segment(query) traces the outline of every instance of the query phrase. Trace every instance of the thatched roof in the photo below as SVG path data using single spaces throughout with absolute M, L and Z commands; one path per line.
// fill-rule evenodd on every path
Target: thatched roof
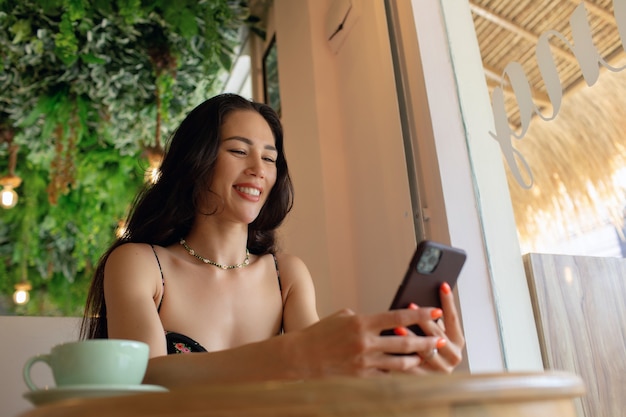
M 587 86 L 575 56 L 562 41 L 554 38 L 551 45 L 564 94 L 563 102 L 555 119 L 547 122 L 535 116 L 526 135 L 514 145 L 526 159 L 534 175 L 534 186 L 529 190 L 521 187 L 511 174 L 508 179 L 518 230 L 523 249 L 532 250 L 536 242 L 575 234 L 602 223 L 608 219 L 619 225 L 624 220 L 623 211 L 626 201 L 625 184 L 616 184 L 615 177 L 619 170 L 626 171 L 626 70 L 621 72 L 602 71 L 599 80 L 591 87 Z M 487 80 L 491 91 L 502 82 L 501 76 L 506 65 L 514 61 L 522 65 L 532 89 L 534 103 L 551 113 L 551 106 L 535 57 L 535 50 L 539 36 L 549 30 L 556 30 L 572 42 L 570 18 L 581 0 L 470 0 Z M 625 55 L 614 16 L 611 0 L 585 0 L 585 6 L 595 45 L 602 57 L 616 67 L 626 63 Z M 521 126 L 517 102 L 504 79 L 507 112 L 511 126 L 516 130 Z

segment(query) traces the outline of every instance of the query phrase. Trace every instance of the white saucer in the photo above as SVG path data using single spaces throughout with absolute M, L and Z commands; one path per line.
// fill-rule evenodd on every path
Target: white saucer
M 23 397 L 27 399 L 32 403 L 37 406 L 68 399 L 81 398 L 108 397 L 153 392 L 165 392 L 169 390 L 163 386 L 142 384 L 140 385 L 79 385 L 47 388 L 36 391 L 30 391 L 23 394 Z

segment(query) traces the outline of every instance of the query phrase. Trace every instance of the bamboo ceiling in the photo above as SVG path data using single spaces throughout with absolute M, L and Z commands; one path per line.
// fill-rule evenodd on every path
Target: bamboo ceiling
M 608 220 L 621 227 L 626 199 L 623 186 L 614 183 L 615 172 L 626 167 L 626 125 L 626 71 L 614 72 L 603 70 L 598 81 L 590 87 L 583 78 L 578 61 L 562 40 L 552 37 L 550 42 L 564 96 L 557 118 L 548 122 L 534 116 L 525 137 L 513 145 L 527 160 L 534 175 L 534 186 L 529 190 L 520 186 L 510 173 L 508 179 L 519 235 L 524 250 L 535 250 L 552 237 L 557 238 L 586 231 Z M 490 94 L 496 86 L 503 86 L 507 113 L 512 129 L 520 129 L 520 117 L 516 99 L 506 77 L 501 79 L 505 66 L 513 61 L 521 64 L 531 87 L 534 104 L 550 113 L 552 109 L 543 80 L 536 62 L 535 51 L 540 35 L 550 30 L 558 31 L 572 43 L 570 17 L 582 0 L 470 0 L 471 8 Z M 626 56 L 614 17 L 612 0 L 585 0 L 585 6 L 595 45 L 602 57 L 613 66 L 624 65 Z

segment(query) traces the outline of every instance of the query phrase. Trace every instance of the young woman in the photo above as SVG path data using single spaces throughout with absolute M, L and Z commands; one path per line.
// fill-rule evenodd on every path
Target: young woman
M 449 286 L 444 285 L 441 290 L 443 309 L 423 308 L 389 311 L 374 315 L 357 315 L 346 309 L 320 320 L 316 311 L 313 281 L 306 266 L 299 258 L 278 251 L 274 233 L 292 207 L 293 192 L 283 148 L 283 132 L 278 116 L 269 106 L 249 101 L 236 95 L 226 94 L 211 98 L 194 109 L 181 124 L 172 138 L 162 164 L 160 180 L 139 194 L 128 219 L 126 235 L 114 243 L 100 261 L 90 290 L 81 332 L 83 338 L 115 338 L 139 340 L 149 344 L 151 355 L 144 383 L 171 386 L 208 382 L 315 378 L 334 375 L 373 375 L 396 371 L 418 374 L 433 372 L 451 372 L 460 361 L 464 340 Z M 418 323 L 429 336 L 407 335 L 406 326 Z M 397 336 L 379 336 L 384 329 L 396 329 Z M 445 327 L 433 321 L 445 316 Z M 420 355 L 396 355 L 414 352 Z

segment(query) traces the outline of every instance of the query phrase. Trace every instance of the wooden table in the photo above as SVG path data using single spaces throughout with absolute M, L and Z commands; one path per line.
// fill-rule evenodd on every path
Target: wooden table
M 576 417 L 574 401 L 585 392 L 581 379 L 573 374 L 558 372 L 535 373 L 461 374 L 420 377 L 401 375 L 371 379 L 351 378 L 338 378 L 300 382 L 276 382 L 195 386 L 163 393 L 155 393 L 109 398 L 71 400 L 40 407 L 25 413 L 21 417 L 102 417 L 106 416 L 127 417 L 149 417 L 168 416 L 185 417 L 212 416 L 281 417 L 346 416 L 371 417 L 375 416 L 466 417 L 489 417 L 496 416 L 519 417 Z

